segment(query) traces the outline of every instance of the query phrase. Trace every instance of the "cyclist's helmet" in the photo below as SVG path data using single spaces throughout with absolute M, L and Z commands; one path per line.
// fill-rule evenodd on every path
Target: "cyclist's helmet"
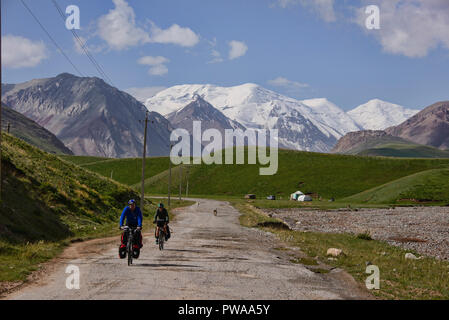
M 128 205 L 134 204 L 137 202 L 133 199 L 132 199 L 128 201 Z
M 158 207 L 161 208 L 165 207 L 164 206 L 163 203 L 159 203 Z

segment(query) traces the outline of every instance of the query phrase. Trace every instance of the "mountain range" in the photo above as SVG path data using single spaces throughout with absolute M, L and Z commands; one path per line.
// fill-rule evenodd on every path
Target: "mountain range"
M 52 78 L 36 79 L 18 84 L 2 84 L 2 101 L 18 112 L 29 118 L 52 133 L 68 147 L 74 154 L 110 157 L 136 157 L 142 154 L 143 128 L 142 121 L 146 111 L 150 109 L 148 152 L 149 156 L 158 156 L 167 155 L 169 150 L 169 136 L 172 128 L 184 128 L 191 133 L 193 121 L 202 121 L 202 130 L 214 128 L 222 132 L 226 129 L 277 129 L 279 147 L 288 149 L 321 152 L 330 152 L 340 138 L 351 132 L 355 132 L 373 128 L 382 130 L 399 124 L 418 111 L 376 99 L 347 112 L 325 98 L 317 99 L 299 100 L 285 96 L 252 83 L 229 87 L 222 87 L 208 84 L 202 85 L 181 85 L 170 87 L 147 99 L 144 105 L 128 94 L 113 87 L 96 77 L 79 77 L 65 73 Z M 403 135 L 407 136 L 412 134 L 404 129 Z
M 278 129 L 280 147 L 297 150 L 324 152 L 329 152 L 341 137 L 349 132 L 358 131 L 368 128 L 373 124 L 366 121 L 366 108 L 368 113 L 376 111 L 377 120 L 380 124 L 381 129 L 400 123 L 410 115 L 418 111 L 407 109 L 400 106 L 379 100 L 373 100 L 347 113 L 325 98 L 319 99 L 297 100 L 266 89 L 256 84 L 247 83 L 239 86 L 229 87 L 221 87 L 209 84 L 203 85 L 180 85 L 171 87 L 160 92 L 144 102 L 148 109 L 166 116 L 171 115 L 180 110 L 193 101 L 195 96 L 199 96 L 222 113 L 229 121 L 233 121 L 249 129 Z
M 107 84 L 101 79 L 94 77 L 78 77 L 67 73 L 63 73 L 53 78 L 37 79 L 18 84 L 2 84 L 2 101 L 16 111 L 31 119 L 54 134 L 76 155 L 87 155 L 109 157 L 136 157 L 142 155 L 144 130 L 142 121 L 145 117 L 146 107 L 130 95 Z M 168 141 L 171 127 L 168 121 L 158 113 L 150 112 L 148 154 L 152 156 L 168 155 Z

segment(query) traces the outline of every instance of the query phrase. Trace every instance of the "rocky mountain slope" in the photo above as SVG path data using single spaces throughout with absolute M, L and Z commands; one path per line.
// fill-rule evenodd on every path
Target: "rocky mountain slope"
M 449 101 L 442 101 L 434 104 L 426 108 L 417 114 L 401 124 L 397 126 L 391 127 L 385 130 L 388 134 L 406 139 L 416 143 L 435 147 L 444 150 L 449 148 Z
M 144 119 L 146 110 L 145 106 L 128 94 L 108 85 L 101 79 L 94 77 L 79 77 L 64 73 L 52 78 L 38 79 L 19 84 L 2 84 L 2 101 L 15 110 L 28 117 L 54 134 L 70 149 L 77 155 L 87 155 L 109 157 L 135 157 L 142 155 L 144 125 L 138 121 Z M 168 145 L 170 125 L 166 119 L 156 112 L 150 112 L 150 118 L 148 147 L 147 151 L 150 156 L 168 155 Z
M 202 130 L 206 130 L 212 128 L 216 129 L 223 133 L 225 129 L 245 129 L 241 124 L 228 118 L 204 99 L 197 95 L 198 96 L 193 97 L 193 101 L 181 109 L 168 114 L 166 117 L 170 122 L 174 128 L 182 128 L 192 133 L 193 121 L 201 121 Z
M 181 128 L 187 130 L 191 136 L 190 138 L 191 144 L 191 152 L 193 152 L 193 142 L 195 138 L 198 141 L 200 145 L 204 146 L 208 144 L 208 141 L 202 142 L 202 134 L 205 130 L 212 129 L 216 129 L 221 133 L 222 139 L 222 147 L 233 146 L 232 142 L 226 145 L 225 134 L 225 129 L 234 129 L 246 130 L 240 123 L 230 119 L 217 109 L 198 95 L 193 97 L 193 101 L 181 109 L 168 114 L 166 117 L 174 128 Z M 198 120 L 201 124 L 201 136 L 197 137 L 193 136 L 193 122 Z M 255 145 L 256 141 L 250 141 L 250 145 Z
M 388 144 L 402 145 L 399 147 L 404 149 L 404 145 L 408 145 L 408 148 L 416 148 L 420 147 L 420 155 L 423 150 L 422 146 L 433 147 L 425 150 L 435 155 L 445 156 L 446 155 L 432 148 L 437 148 L 441 150 L 449 150 L 449 102 L 440 102 L 426 108 L 401 124 L 397 126 L 390 127 L 385 130 L 380 130 L 376 131 L 368 130 L 348 133 L 338 141 L 337 145 L 333 148 L 332 152 L 354 154 L 359 153 L 364 150 Z
M 72 151 L 65 146 L 56 136 L 35 122 L 19 113 L 4 105 L 2 105 L 2 127 L 5 132 L 9 123 L 10 126 L 10 134 L 21 139 L 42 150 L 51 153 L 73 155 Z

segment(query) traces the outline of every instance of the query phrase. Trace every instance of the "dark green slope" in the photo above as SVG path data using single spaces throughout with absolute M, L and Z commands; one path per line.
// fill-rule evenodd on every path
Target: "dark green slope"
M 137 193 L 124 186 L 36 148 L 19 139 L 7 134 L 2 134 L 2 200 L 0 206 L 0 240 L 11 242 L 17 242 L 43 240 L 57 240 L 73 236 L 80 236 L 87 235 L 102 227 L 116 221 L 127 200 L 131 198 L 138 198 Z
M 433 169 L 416 173 L 390 182 L 349 197 L 343 200 L 350 202 L 373 204 L 389 204 L 396 203 L 400 204 L 409 203 L 420 203 L 441 204 L 445 205 L 449 204 L 449 169 Z
M 449 151 L 437 149 L 437 148 L 429 146 L 420 145 L 412 143 L 393 143 L 389 144 L 381 144 L 374 146 L 376 147 L 366 149 L 358 153 L 358 155 L 367 156 L 381 156 L 388 157 L 421 158 L 449 158 Z

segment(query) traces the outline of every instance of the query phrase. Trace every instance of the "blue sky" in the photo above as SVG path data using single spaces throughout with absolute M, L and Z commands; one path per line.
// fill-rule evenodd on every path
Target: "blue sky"
M 412 108 L 421 108 L 440 100 L 447 100 L 449 92 L 449 5 L 447 0 L 356 0 L 352 1 L 316 0 L 217 0 L 213 1 L 195 0 L 100 0 L 56 0 L 63 10 L 70 4 L 79 6 L 81 27 L 77 32 L 84 40 L 115 86 L 123 90 L 134 88 L 134 92 L 155 92 L 161 88 L 188 83 L 208 83 L 225 86 L 231 86 L 251 82 L 298 99 L 326 97 L 347 111 L 371 99 L 377 98 Z M 18 83 L 34 78 L 51 77 L 63 72 L 77 73 L 57 50 L 19 0 L 2 0 L 2 83 Z M 84 75 L 99 76 L 88 58 L 76 49 L 71 32 L 66 29 L 51 0 L 24 0 Z M 380 30 L 369 30 L 363 25 L 367 16 L 362 10 L 371 3 L 380 6 Z

